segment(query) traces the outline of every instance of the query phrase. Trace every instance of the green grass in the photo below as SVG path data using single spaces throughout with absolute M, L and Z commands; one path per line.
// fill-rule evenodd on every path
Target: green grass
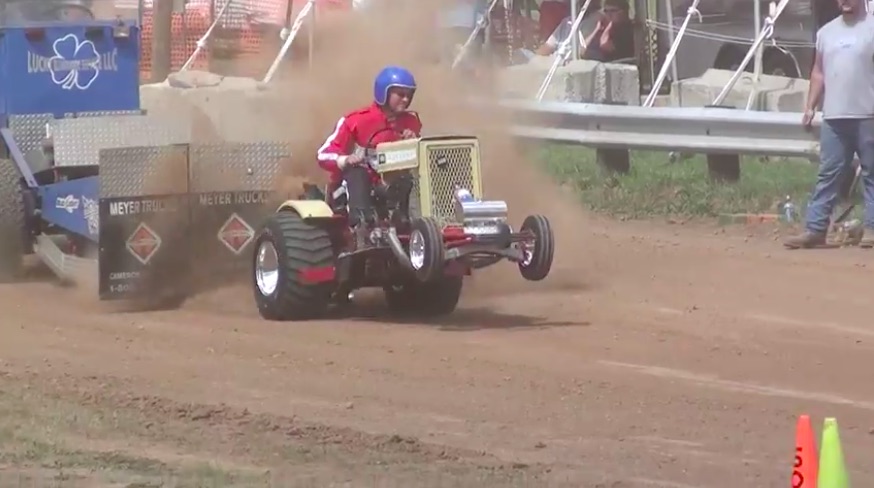
M 0 370 L 0 487 L 91 488 L 233 488 L 358 486 L 541 486 L 549 471 L 541 466 L 506 464 L 490 456 L 431 445 L 400 436 L 374 436 L 345 428 L 305 423 L 301 420 L 245 412 L 227 407 L 178 403 L 168 399 L 132 397 L 122 390 L 112 395 L 113 381 L 93 391 L 84 384 L 57 386 L 57 382 L 37 377 L 16 378 Z
M 596 211 L 619 217 L 639 219 L 661 216 L 688 218 L 699 217 L 713 217 L 728 213 L 779 213 L 779 205 L 788 194 L 800 210 L 805 205 L 816 179 L 817 166 L 807 161 L 776 158 L 766 162 L 752 156 L 741 159 L 741 180 L 735 184 L 718 183 L 710 180 L 704 155 L 682 161 L 670 162 L 667 153 L 632 152 L 631 171 L 624 175 L 612 175 L 601 169 L 596 162 L 594 150 L 572 146 L 548 145 L 539 149 L 538 159 L 550 175 L 563 185 L 576 191 L 584 205 Z
M 136 417 L 122 411 L 104 412 L 91 409 L 71 401 L 40 395 L 31 390 L 16 388 L 9 383 L 0 381 L 0 439 L 0 487 L 45 487 L 78 486 L 145 488 L 168 486 L 199 488 L 232 486 L 236 488 L 265 487 L 266 476 L 263 470 L 247 469 L 218 465 L 204 454 L 183 458 L 155 443 L 147 444 L 137 434 L 140 428 Z M 138 447 L 130 447 L 135 439 L 140 444 L 152 447 L 159 457 Z

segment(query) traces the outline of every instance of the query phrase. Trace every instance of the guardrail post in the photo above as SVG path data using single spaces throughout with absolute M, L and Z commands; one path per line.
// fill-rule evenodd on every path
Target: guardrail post
M 605 148 L 596 148 L 596 161 L 600 167 L 610 173 L 626 174 L 630 172 L 630 151 L 627 149 Z M 627 102 L 621 101 L 604 101 L 602 105 L 627 105 Z
M 740 180 L 740 154 L 706 154 L 708 168 L 710 179 L 717 182 L 730 183 L 734 183 Z M 706 105 L 707 108 L 714 108 L 735 109 L 736 107 L 724 105 Z

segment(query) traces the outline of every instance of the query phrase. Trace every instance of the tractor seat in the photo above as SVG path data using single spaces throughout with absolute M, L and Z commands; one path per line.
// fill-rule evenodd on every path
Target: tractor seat
M 332 196 L 333 189 L 329 186 L 331 185 L 327 183 L 323 189 L 316 185 L 307 183 L 303 183 L 303 187 L 304 191 L 300 198 L 306 200 L 317 200 L 324 201 L 336 213 L 340 213 L 345 212 L 346 200 L 345 194 L 339 199 L 335 200 Z
M 319 200 L 326 201 L 326 193 L 316 185 L 307 183 L 303 183 L 303 193 L 301 196 L 302 199 L 307 200 Z

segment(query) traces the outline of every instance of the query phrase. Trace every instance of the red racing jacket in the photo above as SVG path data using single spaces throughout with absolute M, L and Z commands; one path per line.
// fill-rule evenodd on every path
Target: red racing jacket
M 374 148 L 378 143 L 390 142 L 398 140 L 404 131 L 409 130 L 418 136 L 421 132 L 422 125 L 416 112 L 402 112 L 390 119 L 378 104 L 374 103 L 367 107 L 351 112 L 339 119 L 335 126 L 333 131 L 318 150 L 317 155 L 319 166 L 330 173 L 332 183 L 340 183 L 342 179 L 342 171 L 341 167 L 347 156 L 354 154 L 362 154 L 365 148 Z M 379 183 L 379 175 L 369 166 L 365 165 L 374 183 Z

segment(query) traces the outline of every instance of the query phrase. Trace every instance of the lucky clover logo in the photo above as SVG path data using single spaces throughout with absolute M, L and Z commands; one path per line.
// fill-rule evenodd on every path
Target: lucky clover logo
M 53 46 L 54 56 L 50 58 L 48 65 L 54 83 L 67 90 L 71 90 L 75 87 L 80 90 L 87 90 L 97 78 L 100 71 L 100 56 L 93 42 L 87 39 L 80 41 L 76 35 L 71 33 L 54 41 Z

